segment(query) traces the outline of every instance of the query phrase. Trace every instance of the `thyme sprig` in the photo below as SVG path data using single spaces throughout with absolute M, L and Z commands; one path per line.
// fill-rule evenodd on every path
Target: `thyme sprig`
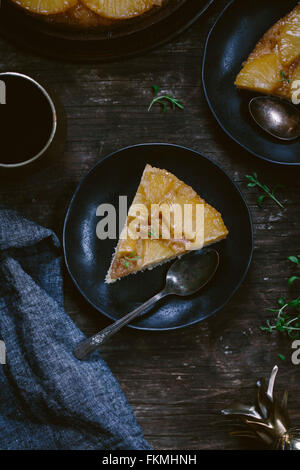
M 271 324 L 268 319 L 265 326 L 261 326 L 260 329 L 267 332 L 272 333 L 275 331 L 282 333 L 286 333 L 290 338 L 294 339 L 298 339 L 300 336 L 300 297 L 296 299 L 288 302 L 285 298 L 280 298 L 278 301 L 279 308 L 273 309 L 268 309 L 268 311 L 272 312 L 277 314 L 274 324 Z
M 180 101 L 168 94 L 165 94 L 159 95 L 159 88 L 157 85 L 153 85 L 154 98 L 153 99 L 149 106 L 148 111 L 149 112 L 156 103 L 160 104 L 162 106 L 163 112 L 167 112 L 167 103 L 169 102 L 171 105 L 173 110 L 177 107 L 180 109 L 184 109 L 184 106 Z
M 294 256 L 289 256 L 288 259 L 290 261 L 295 264 L 296 264 L 297 267 L 300 268 L 300 255 L 296 255 Z M 296 275 L 293 276 L 288 279 L 288 284 L 291 285 L 295 282 L 295 281 L 300 280 L 300 277 Z
M 257 199 L 257 204 L 261 207 L 264 200 L 267 197 L 271 199 L 282 208 L 284 208 L 283 204 L 281 203 L 275 195 L 275 191 L 280 188 L 284 188 L 283 187 L 282 185 L 278 185 L 274 187 L 274 189 L 269 188 L 268 186 L 262 183 L 258 180 L 258 176 L 256 172 L 251 175 L 246 175 L 247 180 L 249 181 L 248 186 L 252 188 L 257 187 L 261 189 L 265 194 L 260 195 Z

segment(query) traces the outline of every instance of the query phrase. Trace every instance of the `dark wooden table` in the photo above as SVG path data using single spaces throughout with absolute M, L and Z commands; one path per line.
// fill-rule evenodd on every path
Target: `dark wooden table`
M 148 440 L 157 449 L 240 449 L 250 447 L 251 443 L 235 440 L 229 436 L 228 429 L 221 426 L 220 410 L 236 398 L 244 397 L 245 401 L 253 401 L 255 378 L 269 375 L 275 363 L 280 363 L 277 388 L 280 393 L 288 386 L 290 393 L 290 409 L 296 423 L 300 424 L 299 367 L 291 365 L 291 343 L 285 338 L 263 334 L 259 328 L 269 316 L 267 308 L 272 307 L 279 296 L 288 294 L 287 278 L 295 271 L 287 256 L 300 252 L 299 205 L 300 201 L 299 168 L 284 168 L 264 163 L 241 149 L 223 134 L 214 120 L 205 101 L 201 85 L 201 65 L 205 38 L 217 15 L 228 1 L 218 0 L 201 19 L 177 39 L 161 48 L 137 58 L 116 64 L 77 65 L 57 62 L 29 54 L 0 39 L 1 71 L 12 70 L 34 75 L 55 89 L 66 108 L 69 126 L 67 147 L 63 156 L 49 169 L 36 175 L 34 179 L 17 186 L 8 186 L 1 182 L 0 193 L 1 201 L 39 223 L 51 228 L 61 237 L 63 221 L 69 200 L 78 182 L 95 163 L 109 152 L 131 144 L 154 141 L 182 144 L 200 151 L 222 165 L 238 184 L 245 195 L 252 211 L 255 233 L 255 250 L 253 262 L 246 280 L 241 288 L 228 305 L 211 320 L 186 329 L 163 333 L 143 332 L 125 329 L 104 347 L 102 354 L 118 379 L 132 406 Z M 86 334 L 90 335 L 109 324 L 108 320 L 92 309 L 81 297 L 65 274 L 66 311 Z M 264 182 L 272 184 L 279 182 L 287 186 L 280 194 L 285 206 L 283 210 L 270 201 L 266 201 L 262 210 L 256 204 L 257 191 L 247 188 L 245 175 L 256 170 Z M 147 106 L 152 98 L 152 84 L 157 84 L 162 90 L 172 92 L 185 103 L 184 111 L 161 113 L 158 107 L 148 114 Z M 286 355 L 286 361 L 279 360 L 278 353 Z M 288 295 L 297 295 L 297 285 Z

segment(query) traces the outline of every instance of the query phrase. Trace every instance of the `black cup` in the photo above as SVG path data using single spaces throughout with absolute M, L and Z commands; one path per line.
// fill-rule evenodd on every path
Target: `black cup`
M 4 155 L 0 148 L 0 175 L 4 175 L 10 179 L 19 179 L 27 176 L 35 171 L 43 168 L 49 165 L 52 159 L 61 155 L 64 149 L 66 140 L 66 122 L 65 111 L 59 100 L 53 91 L 47 90 L 38 82 L 33 78 L 23 74 L 14 72 L 5 72 L 0 74 L 0 85 L 2 82 L 2 87 L 0 87 L 0 106 L 6 106 L 5 99 L 5 88 L 4 84 L 13 78 L 14 82 L 18 80 L 27 82 L 18 84 L 22 87 L 26 85 L 26 89 L 33 86 L 40 93 L 43 100 L 43 105 L 47 111 L 48 115 L 48 121 L 47 136 L 39 148 L 36 149 L 32 155 L 28 155 L 22 160 L 22 151 L 18 151 L 19 155 L 7 155 L 10 151 L 9 146 L 6 150 L 5 155 L 5 161 L 1 161 L 1 155 Z M 29 121 L 33 114 L 38 112 L 33 103 L 28 112 Z M 12 153 L 16 151 L 12 144 Z M 18 139 L 17 130 L 14 138 Z

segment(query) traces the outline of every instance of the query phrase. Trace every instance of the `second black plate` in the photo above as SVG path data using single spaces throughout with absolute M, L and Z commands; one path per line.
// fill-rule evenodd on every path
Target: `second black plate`
M 248 109 L 249 98 L 259 95 L 237 90 L 234 84 L 235 79 L 243 63 L 249 55 L 258 41 L 271 26 L 295 7 L 297 3 L 295 0 L 234 0 L 224 10 L 212 29 L 207 40 L 204 57 L 202 76 L 204 91 L 211 111 L 221 127 L 232 139 L 254 155 L 270 162 L 288 165 L 300 165 L 300 139 L 291 143 L 284 143 L 268 135 L 257 126 L 250 116 Z
M 161 290 L 164 286 L 166 272 L 171 263 L 158 267 L 153 270 L 131 275 L 113 284 L 107 285 L 104 281 L 117 240 L 98 240 L 96 233 L 96 226 L 100 219 L 96 214 L 97 207 L 101 204 L 111 203 L 118 209 L 119 195 L 128 196 L 128 205 L 131 203 L 138 186 L 144 168 L 147 163 L 157 167 L 167 169 L 191 186 L 210 203 L 220 211 L 230 232 L 228 239 L 215 245 L 220 255 L 220 266 L 214 279 L 201 293 L 185 299 L 173 296 L 162 300 L 151 312 L 134 323 L 133 327 L 150 330 L 164 330 L 178 328 L 198 322 L 212 315 L 223 307 L 239 287 L 247 272 L 252 258 L 253 238 L 251 218 L 246 204 L 238 188 L 220 167 L 207 158 L 194 151 L 182 147 L 165 144 L 145 144 L 119 150 L 98 163 L 88 174 L 79 185 L 70 204 L 65 220 L 64 235 L 64 248 L 66 264 L 75 284 L 86 299 L 98 310 L 112 319 L 118 319 Z

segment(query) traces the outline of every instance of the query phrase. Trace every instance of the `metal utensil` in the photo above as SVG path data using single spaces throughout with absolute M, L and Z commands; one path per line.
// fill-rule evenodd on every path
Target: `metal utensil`
M 300 111 L 292 104 L 279 98 L 273 97 L 262 96 L 260 97 L 256 97 L 251 100 L 249 104 L 249 110 L 252 117 L 257 124 L 265 131 L 274 137 L 284 141 L 291 141 L 300 137 Z
M 92 337 L 87 339 L 78 345 L 74 350 L 74 354 L 80 361 L 84 359 L 124 326 L 142 314 L 146 313 L 151 307 L 161 299 L 169 295 L 186 296 L 193 295 L 206 285 L 212 279 L 216 272 L 219 265 L 219 255 L 217 251 L 213 249 L 206 249 L 192 253 L 174 262 L 167 273 L 165 288 L 153 297 L 137 308 L 98 333 Z

